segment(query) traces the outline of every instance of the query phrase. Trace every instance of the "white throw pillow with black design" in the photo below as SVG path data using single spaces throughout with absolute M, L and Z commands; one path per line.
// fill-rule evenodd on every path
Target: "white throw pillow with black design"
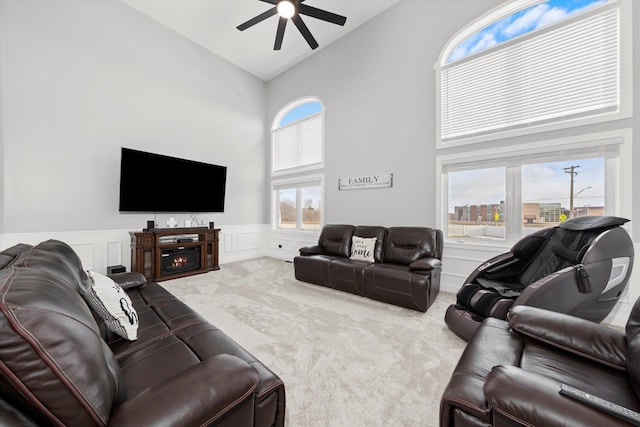
M 376 237 L 370 238 L 363 238 L 356 236 L 352 236 L 352 248 L 351 255 L 350 259 L 371 262 L 375 262 L 374 255 L 375 246 L 377 239 Z
M 87 271 L 91 287 L 85 294 L 85 299 L 90 306 L 101 316 L 109 330 L 124 338 L 132 341 L 137 339 L 137 332 L 139 323 L 137 313 L 133 306 L 129 297 L 119 285 L 107 276 L 91 271 Z

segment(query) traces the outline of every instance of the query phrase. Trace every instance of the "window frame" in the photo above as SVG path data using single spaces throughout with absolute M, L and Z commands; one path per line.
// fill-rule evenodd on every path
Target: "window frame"
M 618 111 L 605 113 L 579 118 L 568 117 L 552 123 L 542 123 L 516 129 L 499 130 L 492 133 L 480 135 L 473 135 L 452 140 L 443 141 L 441 120 L 442 110 L 442 75 L 443 69 L 458 61 L 465 61 L 468 57 L 462 58 L 451 63 L 447 63 L 450 54 L 461 42 L 471 35 L 497 21 L 518 11 L 542 2 L 541 0 L 514 0 L 498 7 L 481 16 L 460 30 L 446 43 L 434 65 L 436 89 L 436 148 L 440 149 L 503 139 L 549 131 L 617 120 L 631 117 L 633 113 L 632 98 L 633 76 L 632 71 L 632 6 L 630 0 L 615 0 L 611 3 L 594 7 L 594 11 L 614 4 L 620 8 L 620 38 L 619 89 L 620 101 Z M 504 45 L 510 45 L 509 41 L 469 56 L 480 57 L 485 54 L 492 52 Z M 535 31 L 526 35 L 520 36 L 524 39 L 537 36 Z M 571 16 L 567 22 L 573 22 Z
M 273 207 L 272 212 L 271 224 L 274 231 L 283 232 L 294 232 L 312 234 L 318 234 L 324 224 L 324 213 L 325 197 L 324 174 L 314 174 L 300 177 L 272 180 L 271 183 L 271 202 Z M 313 186 L 320 186 L 320 225 L 318 230 L 302 229 L 302 214 L 303 202 L 300 196 L 303 188 Z M 296 188 L 296 228 L 285 228 L 279 227 L 280 212 L 279 207 L 279 191 L 283 189 L 292 189 Z
M 448 233 L 448 176 L 445 170 L 447 165 L 463 165 L 481 161 L 497 160 L 495 162 L 525 156 L 541 156 L 544 161 L 552 161 L 556 158 L 560 160 L 565 153 L 580 155 L 580 152 L 591 149 L 595 150 L 603 146 L 617 146 L 618 156 L 614 158 L 605 158 L 605 214 L 632 218 L 632 130 L 627 128 L 613 131 L 573 136 L 505 147 L 467 151 L 460 154 L 437 156 L 436 162 L 436 222 L 443 232 L 446 247 L 492 247 L 504 249 L 509 248 L 521 237 L 522 224 L 519 220 L 522 203 L 520 167 L 507 167 L 506 176 L 507 181 L 512 180 L 507 185 L 505 204 L 506 208 L 505 241 L 481 241 L 470 239 L 449 238 Z M 631 232 L 631 225 L 624 226 Z

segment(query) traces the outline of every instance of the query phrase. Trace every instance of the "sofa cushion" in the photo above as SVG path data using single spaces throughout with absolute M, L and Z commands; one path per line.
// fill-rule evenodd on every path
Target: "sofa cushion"
M 374 252 L 376 244 L 377 239 L 376 237 L 368 238 L 364 238 L 353 235 L 352 239 L 352 243 L 351 254 L 350 259 L 355 260 L 369 262 L 375 262 L 374 256 Z
M 80 425 L 84 426 L 107 425 L 113 405 L 125 399 L 126 395 L 120 370 L 114 356 L 100 336 L 99 330 L 86 303 L 65 281 L 46 271 L 25 267 L 10 267 L 0 271 L 0 368 L 0 389 L 5 399 L 47 424 Z
M 335 289 L 352 293 L 361 296 L 365 296 L 364 275 L 364 271 L 368 266 L 372 265 L 370 262 L 339 258 L 335 258 L 330 265 L 330 273 L 331 287 Z
M 86 271 L 90 280 L 91 286 L 84 295 L 86 301 L 101 317 L 104 321 L 108 329 L 120 336 L 129 340 L 136 340 L 139 321 L 138 320 L 138 315 L 129 297 L 121 287 L 110 278 L 95 272 Z
M 35 268 L 48 271 L 62 279 L 79 294 L 82 295 L 89 287 L 88 277 L 83 269 L 80 259 L 70 246 L 63 242 L 56 240 L 49 240 L 36 245 L 28 252 L 23 255 L 14 265 Z
M 355 227 L 351 225 L 325 225 L 320 235 L 318 243 L 324 250 L 325 254 L 341 256 L 347 258 L 349 257 L 351 248 L 351 240 Z
M 294 264 L 295 278 L 300 281 L 317 284 L 322 286 L 331 287 L 330 268 L 335 257 L 326 255 L 314 255 L 310 256 L 298 256 L 294 258 Z
M 424 227 L 392 227 L 388 229 L 384 253 L 384 262 L 406 265 L 409 265 L 418 259 L 426 257 L 441 258 L 441 253 L 438 253 L 439 249 L 439 233 L 442 231 Z
M 32 247 L 31 245 L 20 243 L 4 250 L 0 252 L 0 269 L 5 268 L 19 261 L 19 260 L 24 253 L 29 251 Z
M 412 272 L 406 266 L 395 264 L 381 264 L 377 263 L 368 265 L 364 272 L 365 297 L 424 312 L 429 308 L 434 301 L 439 291 L 439 283 L 432 282 L 430 272 Z

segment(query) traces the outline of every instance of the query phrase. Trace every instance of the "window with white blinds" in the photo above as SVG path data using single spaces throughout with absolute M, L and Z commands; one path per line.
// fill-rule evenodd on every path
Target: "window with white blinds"
M 275 173 L 288 171 L 303 167 L 308 167 L 322 164 L 323 118 L 323 114 L 321 113 L 278 129 L 274 130 L 273 135 L 273 172 Z
M 323 159 L 324 133 L 324 106 L 317 97 L 305 97 L 291 102 L 280 110 L 275 117 L 272 130 L 272 176 L 271 180 L 272 196 L 272 229 L 288 233 L 303 232 L 319 233 L 322 227 L 324 207 L 324 176 L 320 173 L 324 163 Z
M 614 2 L 538 30 L 470 56 L 441 66 L 440 73 L 440 140 L 443 144 L 469 138 L 601 115 L 620 111 L 620 7 Z

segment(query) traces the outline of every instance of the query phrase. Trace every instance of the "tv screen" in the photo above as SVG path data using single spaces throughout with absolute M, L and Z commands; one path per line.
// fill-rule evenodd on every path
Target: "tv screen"
M 224 212 L 226 179 L 227 167 L 135 150 L 122 147 L 121 156 L 119 212 L 173 212 L 177 213 L 200 212 Z

